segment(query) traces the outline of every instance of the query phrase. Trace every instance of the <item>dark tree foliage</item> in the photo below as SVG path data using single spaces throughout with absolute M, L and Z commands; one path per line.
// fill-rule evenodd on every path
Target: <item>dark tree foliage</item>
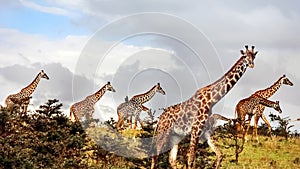
M 288 117 L 281 118 L 279 115 L 275 115 L 271 113 L 269 116 L 270 117 L 272 122 L 276 121 L 280 124 L 279 125 L 274 131 L 275 136 L 276 135 L 285 137 L 286 140 L 288 140 L 288 138 L 291 134 L 290 128 L 291 128 L 295 125 L 290 125 L 291 119 Z
M 24 115 L 20 116 L 17 110 L 9 111 L 3 108 L 0 112 L 0 168 L 10 169 L 11 168 L 87 168 L 87 164 L 83 162 L 81 156 L 84 153 L 83 148 L 87 142 L 87 138 L 79 123 L 70 123 L 68 119 L 60 110 L 62 104 L 57 102 L 59 101 L 55 99 L 53 100 L 49 100 L 45 105 L 41 105 L 39 110 L 37 110 L 35 114 Z

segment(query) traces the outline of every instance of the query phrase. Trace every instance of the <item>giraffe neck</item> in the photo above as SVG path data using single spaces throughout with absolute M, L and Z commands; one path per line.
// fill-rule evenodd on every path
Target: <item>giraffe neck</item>
M 259 104 L 261 104 L 268 107 L 274 107 L 275 104 L 276 106 L 276 102 L 271 101 L 261 97 L 259 99 Z
M 148 92 L 134 96 L 129 100 L 134 101 L 137 103 L 142 104 L 152 99 L 154 96 L 156 92 L 155 91 L 155 87 L 157 86 L 155 86 L 151 88 Z
M 211 103 L 212 105 L 216 103 L 228 93 L 234 86 L 237 82 L 242 76 L 245 72 L 247 68 L 248 64 L 244 59 L 243 55 L 231 68 L 227 73 L 218 80 L 212 84 L 208 86 L 211 91 Z
M 33 93 L 37 86 L 39 82 L 42 77 L 43 76 L 39 73 L 31 83 L 26 87 L 21 90 L 22 96 L 24 97 L 28 97 Z
M 89 96 L 88 95 L 89 101 L 90 101 L 94 104 L 98 101 L 99 101 L 102 96 L 103 96 L 106 91 L 106 86 L 103 86 L 102 88 L 93 94 Z
M 261 97 L 268 98 L 270 97 L 281 87 L 282 83 L 282 78 L 281 78 L 277 80 L 274 84 L 267 88 L 266 89 L 257 91 L 255 94 L 260 96 Z

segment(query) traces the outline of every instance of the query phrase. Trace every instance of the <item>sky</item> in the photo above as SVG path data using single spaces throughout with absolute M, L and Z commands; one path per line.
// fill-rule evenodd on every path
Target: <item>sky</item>
M 130 97 L 145 92 L 159 82 L 166 92 L 165 96 L 158 94 L 145 105 L 156 111 L 157 116 L 161 113 L 161 109 L 188 99 L 199 89 L 213 82 L 223 75 L 240 57 L 240 50 L 244 49 L 244 45 L 254 45 L 259 52 L 255 60 L 255 67 L 247 70 L 245 74 L 233 89 L 213 108 L 213 112 L 233 118 L 235 106 L 240 100 L 249 96 L 256 91 L 270 86 L 284 74 L 294 83 L 293 87 L 283 85 L 269 100 L 280 100 L 280 105 L 283 111 L 281 117 L 290 117 L 294 126 L 292 130 L 300 130 L 300 122 L 293 121 L 300 117 L 298 99 L 300 95 L 299 85 L 300 81 L 299 57 L 300 31 L 300 2 L 274 0 L 261 1 L 257 0 L 249 1 L 194 1 L 185 2 L 176 0 L 154 1 L 80 0 L 75 1 L 63 0 L 13 0 L 9 1 L 0 0 L 0 87 L 2 91 L 0 95 L 0 104 L 4 105 L 5 98 L 10 94 L 17 93 L 31 82 L 40 70 L 44 70 L 50 78 L 49 80 L 42 79 L 33 95 L 32 103 L 29 107 L 33 110 L 49 99 L 59 99 L 63 104 L 64 113 L 68 114 L 70 105 L 81 100 L 99 89 L 109 80 L 112 84 L 117 93 L 107 92 L 96 105 L 95 116 L 105 120 L 111 117 L 117 118 L 116 107 L 123 102 L 126 95 Z M 275 110 L 267 108 L 264 113 L 267 117 L 270 112 L 278 114 Z

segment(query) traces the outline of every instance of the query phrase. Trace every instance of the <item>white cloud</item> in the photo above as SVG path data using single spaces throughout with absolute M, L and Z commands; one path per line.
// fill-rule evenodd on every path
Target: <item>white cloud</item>
M 51 14 L 67 16 L 71 14 L 66 10 L 61 8 L 56 7 L 52 7 L 44 6 L 38 4 L 31 1 L 24 0 L 20 0 L 21 4 L 25 6 L 26 7 L 31 8 L 38 11 L 46 13 L 50 13 Z
M 67 67 L 72 71 L 74 71 L 77 59 L 84 45 L 88 38 L 87 36 L 74 36 L 70 35 L 62 39 L 50 39 L 44 36 L 38 35 L 27 34 L 13 29 L 0 28 L 0 37 L 1 35 L 0 50 L 1 50 L 0 57 L 4 58 L 0 64 L 0 67 L 12 65 L 17 63 L 23 65 L 28 65 L 35 62 L 46 63 L 58 62 Z
M 82 0 L 76 1 L 61 0 L 47 1 L 50 6 L 44 6 L 31 2 L 23 0 L 23 5 L 39 11 L 58 15 L 69 16 L 71 12 L 78 13 L 80 17 L 70 17 L 71 21 L 77 25 L 95 31 L 104 25 L 124 16 L 140 12 L 162 12 L 175 15 L 185 19 L 203 31 L 212 41 L 218 51 L 225 72 L 229 69 L 239 57 L 239 51 L 245 44 L 256 45 L 259 52 L 255 61 L 255 68 L 247 70 L 245 75 L 225 99 L 225 111 L 234 109 L 236 103 L 241 99 L 260 89 L 272 84 L 281 74 L 287 74 L 295 84 L 294 88 L 283 89 L 275 98 L 281 101 L 282 105 L 286 105 L 287 112 L 296 113 L 300 108 L 296 101 L 300 94 L 298 84 L 300 80 L 298 61 L 300 39 L 298 38 L 300 27 L 300 14 L 298 7 L 299 2 L 284 1 L 275 1 L 269 2 L 256 0 L 247 2 L 243 1 L 213 2 L 193 1 L 193 3 L 169 0 L 163 2 L 159 1 L 93 1 L 86 1 Z M 174 58 L 173 54 L 177 55 L 191 68 L 192 72 L 201 72 L 197 77 L 198 83 L 203 86 L 217 79 L 208 79 L 202 71 L 203 65 L 197 64 L 193 60 L 189 61 L 190 53 L 168 41 L 160 47 L 141 46 L 129 44 L 119 44 L 109 54 L 109 60 L 104 60 L 102 65 L 98 65 L 101 69 L 105 70 L 106 76 L 99 74 L 100 78 L 97 84 L 110 80 L 115 72 L 120 78 L 116 86 L 121 87 L 127 83 L 126 79 L 131 78 L 132 71 L 138 71 L 142 68 L 154 66 L 167 70 L 181 77 L 178 81 L 190 82 L 191 78 L 187 75 L 188 71 L 179 71 L 178 67 L 183 65 Z M 50 39 L 45 36 L 26 34 L 16 30 L 1 28 L 0 33 L 1 38 L 0 47 L 2 60 L 0 66 L 2 67 L 19 63 L 24 66 L 36 62 L 47 63 L 58 62 L 74 72 L 78 57 L 88 40 L 87 36 L 68 36 L 59 40 Z M 185 25 L 177 27 L 170 22 L 164 21 L 159 18 L 151 18 L 159 23 L 158 28 L 163 29 L 166 24 L 170 26 L 163 32 L 183 32 L 185 37 L 194 43 L 197 38 L 193 33 L 185 32 Z M 145 21 L 142 26 L 139 22 L 126 22 L 118 29 L 126 31 L 126 29 L 142 29 L 150 27 L 152 22 Z M 94 48 L 96 52 L 112 44 L 102 39 Z M 184 92 L 185 96 L 191 95 L 196 85 L 192 87 L 183 82 L 180 87 L 187 88 Z M 205 57 L 207 67 L 219 67 L 209 57 Z M 88 61 L 83 59 L 84 66 L 82 71 L 90 72 Z M 113 106 L 109 100 L 103 100 L 105 105 Z M 121 93 L 117 101 L 123 99 L 126 92 Z M 139 84 L 141 89 L 147 88 L 148 84 Z M 180 102 L 179 97 L 175 97 L 171 102 Z M 139 56 L 144 56 L 141 62 L 136 62 Z M 165 44 L 170 44 L 171 48 L 166 48 Z M 222 77 L 222 73 L 217 72 L 218 77 Z M 101 56 L 93 55 L 92 57 L 98 58 Z M 216 107 L 217 112 L 223 110 Z M 150 58 L 152 53 L 154 59 Z M 171 86 L 174 90 L 178 88 Z M 165 82 L 174 82 L 170 80 Z M 153 42 L 159 44 L 161 42 Z

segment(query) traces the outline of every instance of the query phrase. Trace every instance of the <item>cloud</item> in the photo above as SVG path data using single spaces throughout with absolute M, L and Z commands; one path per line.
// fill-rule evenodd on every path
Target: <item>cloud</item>
M 81 50 L 88 38 L 87 36 L 75 36 L 69 35 L 62 39 L 53 39 L 40 35 L 29 34 L 21 32 L 17 30 L 5 28 L 0 28 L 0 34 L 1 38 L 0 47 L 1 52 L 0 55 L 1 58 L 6 58 L 0 63 L 0 67 L 6 66 L 13 65 L 17 63 L 24 65 L 28 65 L 32 63 L 39 62 L 44 63 L 59 62 L 73 71 L 75 67 L 77 59 L 80 54 Z
M 59 63 L 55 63 L 45 64 L 35 63 L 27 67 L 22 65 L 16 65 L 0 68 L 0 76 L 2 80 L 0 84 L 0 88 L 5 90 L 5 92 L 1 92 L 1 96 L 3 103 L 6 97 L 10 94 L 16 93 L 18 92 L 32 82 L 40 70 L 44 70 L 50 78 L 49 80 L 42 79 L 39 84 L 32 96 L 33 96 L 32 103 L 36 109 L 38 105 L 45 103 L 49 99 L 57 99 L 64 104 L 63 108 L 68 109 L 70 104 L 79 101 L 83 99 L 88 95 L 92 94 L 95 90 L 96 84 L 92 81 L 82 76 L 73 76 L 73 74 L 70 70 L 63 66 Z M 73 78 L 75 78 L 77 83 L 79 83 L 85 87 L 82 88 L 77 88 L 78 86 L 73 84 Z M 74 95 L 74 100 L 72 99 Z
M 36 92 L 37 96 L 44 98 L 58 96 L 67 104 L 72 102 L 70 96 L 70 75 L 77 72 L 75 79 L 79 83 L 75 90 L 83 93 L 78 93 L 74 96 L 76 101 L 97 89 L 107 81 L 112 81 L 117 93 L 107 95 L 99 105 L 104 105 L 113 109 L 124 100 L 125 95 L 133 95 L 146 91 L 159 80 L 168 95 L 155 97 L 149 106 L 156 108 L 180 102 L 192 96 L 197 89 L 215 81 L 225 73 L 240 57 L 239 51 L 246 44 L 255 45 L 259 52 L 255 61 L 255 69 L 249 69 L 239 82 L 212 111 L 219 113 L 224 113 L 232 118 L 234 108 L 238 101 L 248 96 L 257 90 L 262 89 L 270 85 L 285 73 L 296 85 L 292 87 L 283 86 L 272 99 L 280 100 L 281 105 L 286 107 L 286 115 L 295 114 L 300 107 L 298 103 L 300 78 L 298 62 L 299 46 L 300 42 L 298 36 L 300 28 L 300 13 L 298 7 L 300 2 L 288 1 L 274 1 L 270 2 L 257 0 L 246 2 L 242 1 L 212 2 L 195 1 L 188 3 L 170 0 L 164 1 L 111 1 L 83 1 L 53 0 L 45 6 L 26 1 L 28 7 L 43 12 L 66 16 L 72 12 L 77 14 L 81 17 L 68 16 L 71 22 L 92 32 L 101 31 L 115 24 L 120 24 L 113 29 L 106 29 L 107 37 L 98 37 L 93 46 L 83 46 L 93 39 L 86 36 L 70 36 L 55 40 L 45 35 L 26 34 L 19 30 L 0 28 L 1 43 L 0 48 L 2 61 L 0 65 L 4 70 L 8 67 L 20 63 L 18 69 L 23 71 L 19 73 L 32 75 L 36 73 L 38 65 L 32 64 L 37 62 L 47 66 L 48 70 L 56 81 L 49 88 L 52 92 Z M 15 76 L 6 75 L 3 70 L 0 78 L 2 87 L 8 91 L 16 90 L 33 77 L 16 76 L 20 78 L 8 79 Z M 183 18 L 186 23 L 190 23 L 203 34 L 198 34 L 185 24 L 181 24 L 156 16 L 160 12 L 165 13 Z M 118 19 L 140 12 L 153 12 L 153 18 L 149 17 L 142 20 L 125 20 L 121 25 Z M 159 32 L 165 35 L 173 35 L 179 32 L 178 41 L 167 36 L 163 38 L 157 35 L 142 35 L 138 37 L 131 36 L 134 31 L 147 32 L 147 30 Z M 108 59 L 99 64 L 102 50 L 107 52 Z M 193 47 L 198 46 L 196 54 L 184 46 L 184 42 Z M 209 41 L 217 51 L 209 50 L 212 46 L 202 43 Z M 9 6 L 14 6 L 19 2 L 9 1 Z M 81 49 L 86 49 L 92 53 L 81 53 Z M 117 40 L 122 40 L 117 46 L 113 46 Z M 47 86 L 51 81 L 40 83 Z M 90 60 L 81 56 L 91 56 Z M 79 64 L 85 65 L 80 68 Z M 199 44 L 199 39 L 203 40 Z M 4 4 L 1 0 L 0 4 Z M 109 51 L 110 47 L 114 47 Z
M 51 7 L 40 5 L 31 1 L 24 0 L 20 0 L 20 3 L 26 7 L 31 8 L 38 11 L 46 13 L 50 13 L 51 14 L 67 16 L 71 14 L 68 11 L 61 8 L 55 7 Z

